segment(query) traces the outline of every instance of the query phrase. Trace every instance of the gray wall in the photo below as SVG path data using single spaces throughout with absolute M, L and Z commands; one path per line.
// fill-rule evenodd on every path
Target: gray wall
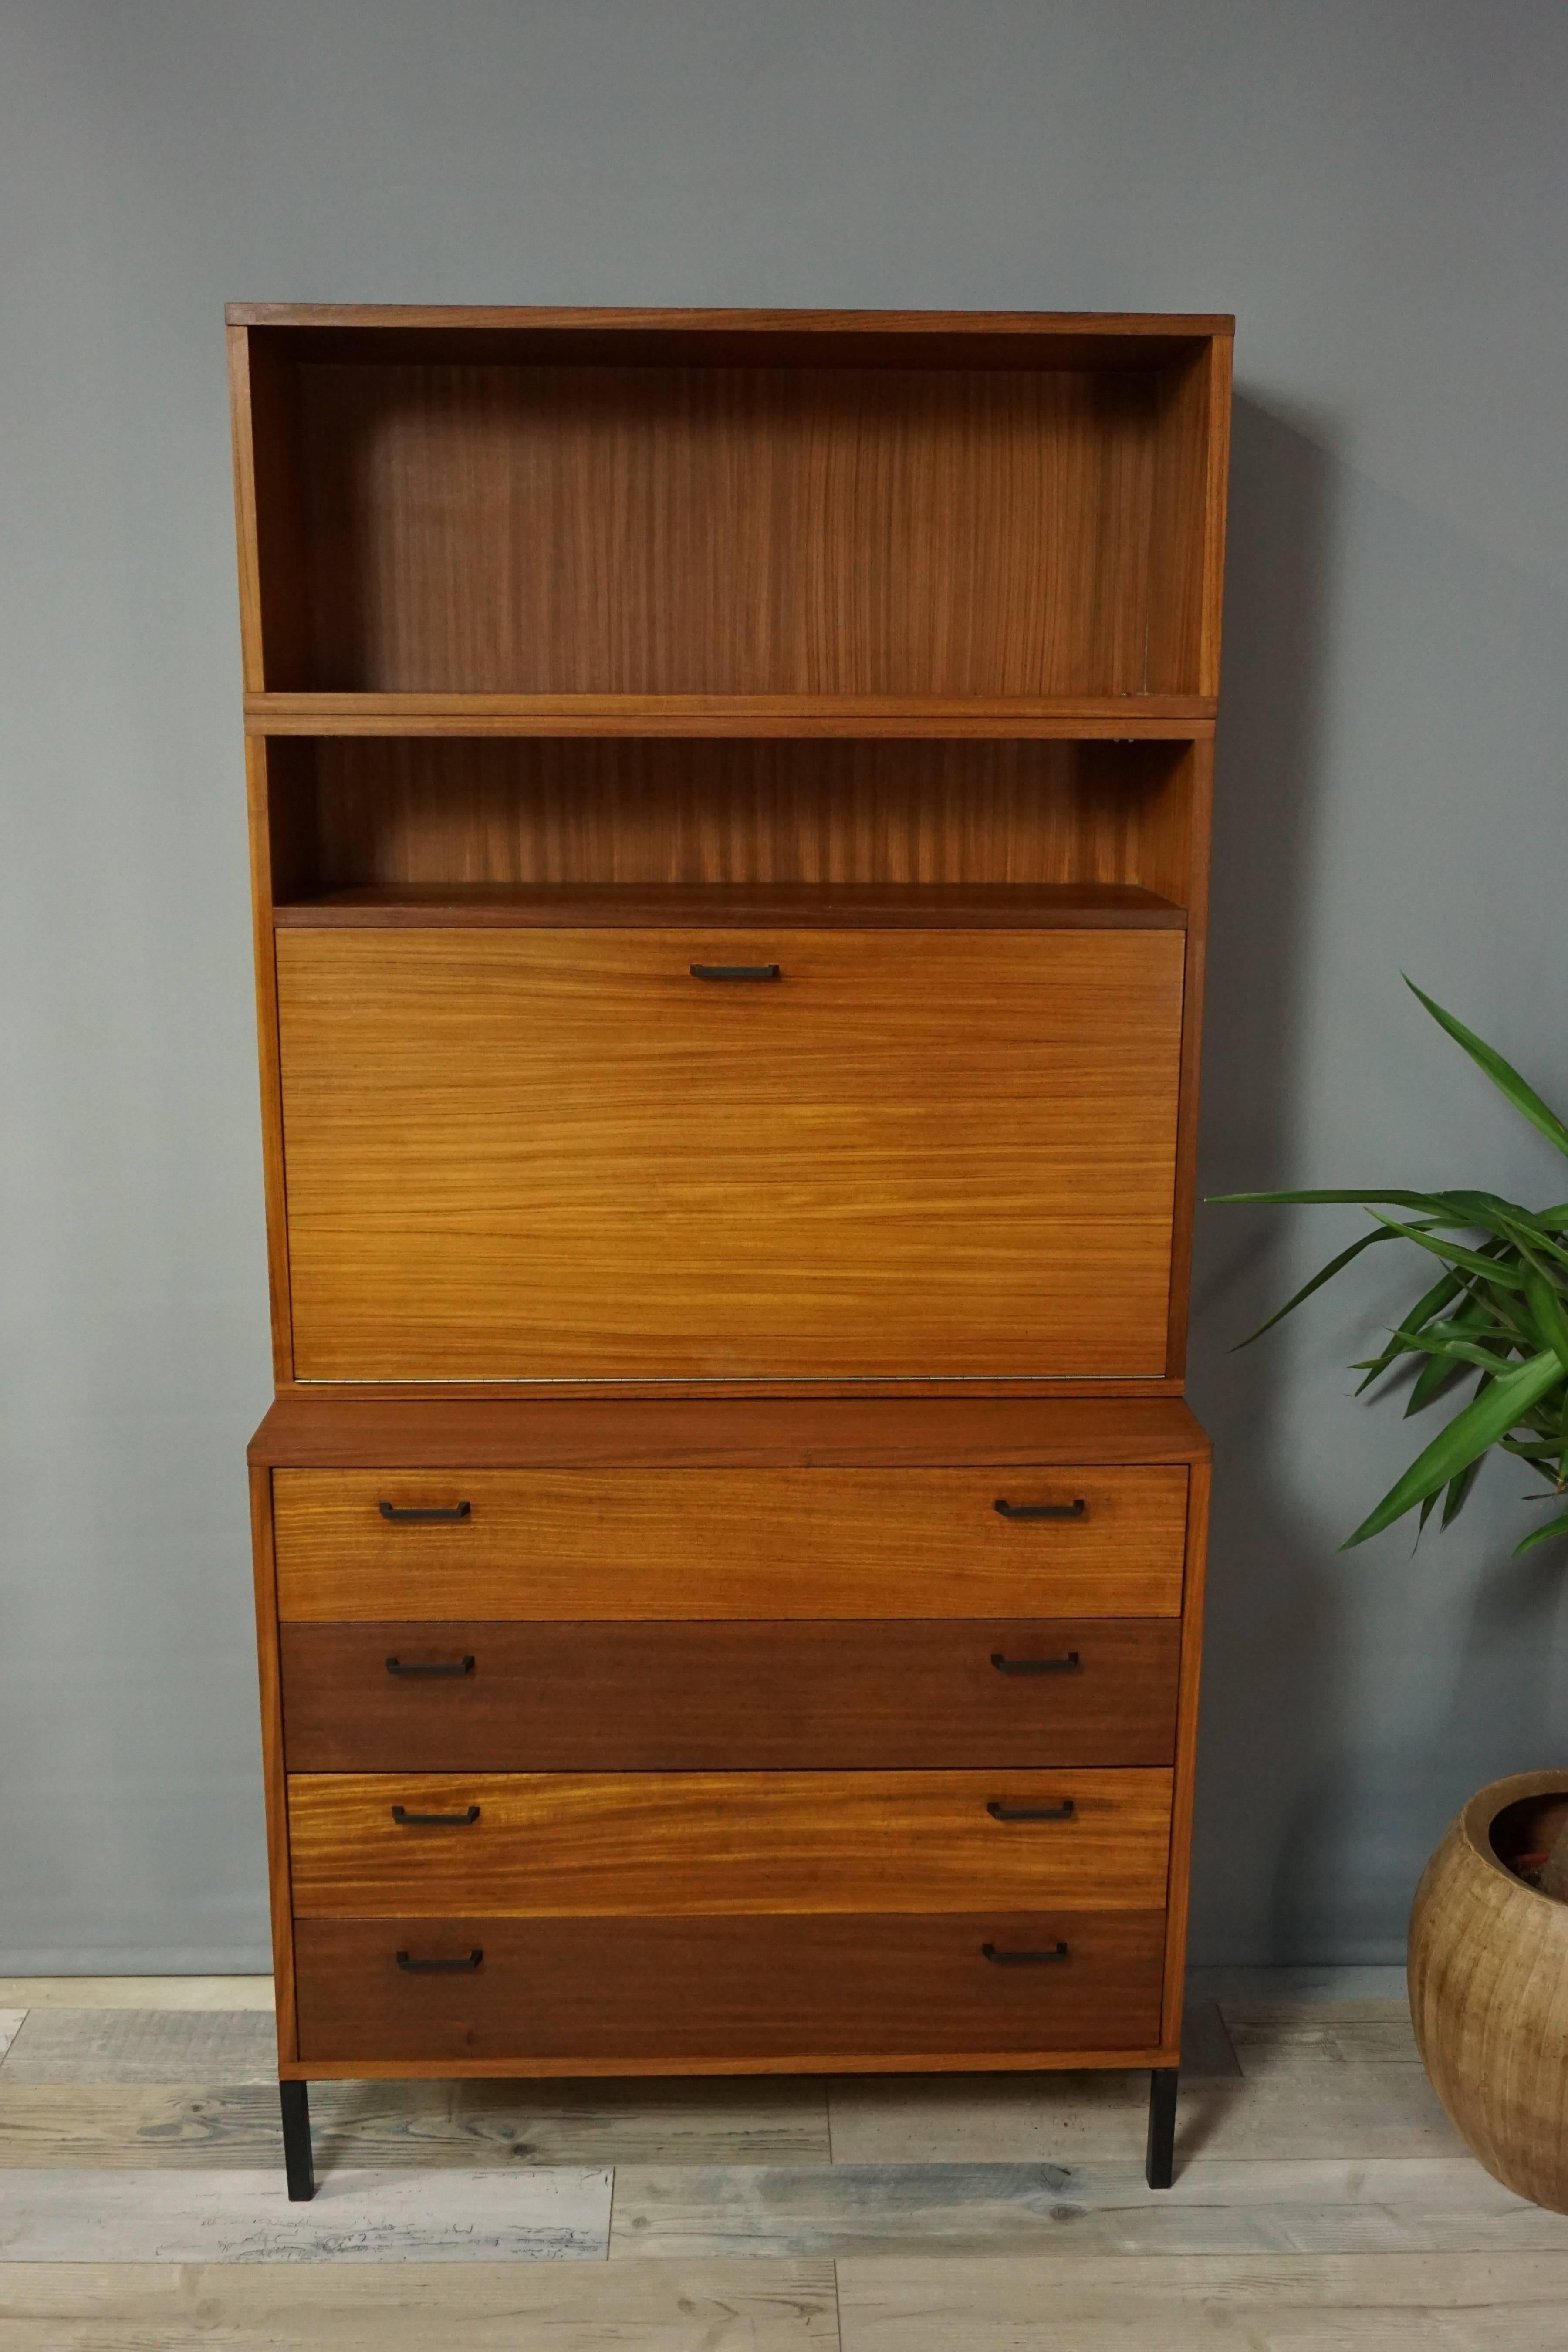
M 1399 985 L 1403 967 L 1567 1098 L 1563 908 L 1565 547 L 1563 103 L 1568 96 L 1568 14 L 1550 0 L 566 0 L 533 6 L 467 0 L 12 0 L 0 14 L 0 778 L 4 790 L 4 1595 L 0 1604 L 0 1969 L 261 1967 L 266 1906 L 241 1447 L 269 1392 L 237 717 L 238 678 L 220 305 L 227 299 L 1233 310 L 1239 374 L 1203 1182 L 1468 1181 L 1555 1199 L 1568 1172 L 1506 1115 Z M 1459 1797 L 1484 1776 L 1562 1757 L 1568 1672 L 1559 1559 L 1509 1564 L 1522 1477 L 1492 1471 L 1459 1529 L 1415 1556 L 1403 1530 L 1341 1560 L 1334 1545 L 1400 1466 L 1410 1442 L 1395 1411 L 1352 1407 L 1344 1366 L 1397 1292 L 1386 1265 L 1247 1357 L 1226 1349 L 1355 1220 L 1210 1211 L 1201 1219 L 1192 1392 L 1220 1443 L 1196 1896 L 1197 1955 L 1228 1960 L 1392 1957 L 1419 1863 Z

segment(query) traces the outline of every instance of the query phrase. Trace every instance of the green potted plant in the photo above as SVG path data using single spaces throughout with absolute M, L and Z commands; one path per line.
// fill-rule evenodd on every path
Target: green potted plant
M 1568 2213 L 1568 1768 L 1504 1779 L 1478 1792 L 1449 1827 L 1418 1885 L 1409 1930 L 1409 1989 L 1416 2040 L 1437 2094 L 1474 2154 L 1502 2182 L 1542 2205 Z M 1378 1351 L 1354 1367 L 1364 1375 L 1357 1391 L 1407 1380 L 1406 1415 L 1420 1413 L 1465 1385 L 1468 1397 L 1345 1541 L 1352 1548 L 1412 1511 L 1448 1527 L 1463 1507 L 1483 1456 L 1499 1448 L 1533 1465 L 1550 1515 L 1520 1542 L 1520 1552 L 1568 1534 L 1568 1202 L 1534 1212 L 1487 1192 L 1320 1189 L 1217 1195 L 1227 1203 L 1359 1203 L 1374 1226 L 1328 1263 L 1250 1337 L 1258 1338 L 1369 1248 L 1396 1241 L 1420 1250 L 1436 1274 Z M 1426 1009 L 1476 1062 L 1515 1108 L 1568 1158 L 1568 1127 L 1501 1055 L 1409 982 Z

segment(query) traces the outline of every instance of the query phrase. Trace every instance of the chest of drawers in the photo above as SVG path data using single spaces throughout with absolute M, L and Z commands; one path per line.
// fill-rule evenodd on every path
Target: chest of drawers
M 251 1447 L 280 2007 L 289 2074 L 610 2073 L 1137 2063 L 1165 2069 L 1176 2061 L 1208 1468 L 1206 1442 L 1180 1401 L 1089 1402 L 317 1403 L 277 1403 Z
M 230 328 L 276 1399 L 249 1454 L 281 2081 L 290 2194 L 311 2193 L 307 2082 L 329 2076 L 1135 2066 L 1152 2073 L 1150 2179 L 1171 2178 L 1210 1459 L 1183 1396 L 1228 407 L 1228 320 L 237 309 Z

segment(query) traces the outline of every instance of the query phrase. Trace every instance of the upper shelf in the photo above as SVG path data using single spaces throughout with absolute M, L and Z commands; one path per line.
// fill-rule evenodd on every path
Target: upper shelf
M 246 685 L 284 725 L 299 697 L 321 698 L 309 721 L 397 697 L 407 710 L 499 712 L 503 729 L 672 725 L 712 730 L 857 731 L 883 716 L 905 732 L 1051 731 L 1141 703 L 1145 717 L 1205 718 L 1216 689 L 1230 344 L 1227 320 L 780 314 L 248 312 L 230 325 Z
M 949 698 L 902 696 L 773 695 L 273 693 L 246 696 L 246 731 L 258 735 L 779 738 L 928 738 L 1196 740 L 1213 735 L 1215 707 L 1214 697 L 1141 695 L 1032 698 Z

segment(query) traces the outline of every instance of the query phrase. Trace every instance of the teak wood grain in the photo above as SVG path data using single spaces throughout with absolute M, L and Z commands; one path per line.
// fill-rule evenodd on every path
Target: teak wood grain
M 317 350 L 332 332 L 345 335 L 343 352 L 362 351 L 372 357 L 394 338 L 474 334 L 539 335 L 546 346 L 569 337 L 617 337 L 623 359 L 659 354 L 677 338 L 683 352 L 724 363 L 734 346 L 805 347 L 826 356 L 861 337 L 866 352 L 900 351 L 906 339 L 910 348 L 984 364 L 992 346 L 1001 342 L 1016 363 L 1031 352 L 1038 365 L 1055 364 L 1052 347 L 1064 343 L 1122 356 L 1148 344 L 1151 365 L 1192 341 L 1234 335 L 1232 314 L 1207 314 L 668 307 L 290 304 L 241 301 L 226 305 L 226 321 L 232 326 L 305 331 L 304 351 Z
M 1165 796 L 1159 804 L 1145 852 L 1149 872 L 1163 892 L 1175 891 L 1187 912 L 1184 997 L 1187 1013 L 1183 1028 L 1166 1369 L 1177 1377 L 1184 1377 L 1196 1189 L 1202 1019 L 1205 973 L 1214 760 L 1211 745 L 1194 745 L 1185 761 L 1184 793 Z
M 998 1768 L 984 1771 L 289 1775 L 288 1793 L 293 1902 L 297 1919 L 468 1914 L 540 1916 L 592 1913 L 679 1916 L 743 1913 L 1155 1908 L 1165 1904 L 1172 1799 L 1170 1770 Z M 986 1810 L 993 1802 L 1011 1808 L 1073 1809 L 1070 1818 L 999 1821 Z M 395 1805 L 410 1813 L 477 1816 L 461 1826 L 413 1826 L 394 1819 Z
M 887 2053 L 1086 2050 L 1122 2037 L 1133 2046 L 1157 2038 L 1163 1915 L 1159 1909 L 891 1916 L 817 1915 L 643 1917 L 302 1920 L 297 1931 L 302 2061 L 578 2059 L 599 2065 L 616 2060 L 787 2059 L 805 2064 L 878 2049 Z M 1067 1957 L 1045 1965 L 995 1965 L 983 1951 L 1052 1950 L 1066 1943 Z M 415 1972 L 397 1966 L 400 1949 L 411 1959 L 483 1958 L 472 1970 Z
M 1180 1631 L 1176 1621 L 995 1619 L 805 1622 L 788 1621 L 524 1623 L 488 1621 L 284 1624 L 279 1634 L 288 1761 L 290 1771 L 642 1770 L 915 1768 L 1005 1765 L 1169 1766 L 1173 1757 Z
M 828 1402 L 790 1396 L 701 1402 L 536 1399 L 402 1399 L 377 1391 L 343 1396 L 313 1390 L 279 1395 L 250 1441 L 249 1458 L 256 1465 L 325 1469 L 792 1468 L 961 1466 L 1078 1469 L 1090 1465 L 1174 1465 L 1209 1458 L 1210 1441 L 1184 1402 L 1170 1397 L 1005 1399 L 857 1398 Z
M 1189 798 L 1190 745 L 1155 741 L 949 740 L 477 737 L 286 739 L 305 763 L 286 783 L 311 844 L 309 873 L 279 878 L 279 901 L 366 886 L 572 885 L 1139 886 L 1184 906 L 1188 862 L 1167 848 Z
M 279 1650 L 279 1635 L 275 1574 L 270 1478 L 266 1470 L 253 1467 L 249 1473 L 254 1597 L 257 1626 L 263 1785 L 265 1797 L 277 2032 L 279 2059 L 289 2062 L 297 2054 L 289 1853 Z
M 279 1613 L 285 1621 L 446 1620 L 457 1615 L 517 1620 L 972 1617 L 975 1615 L 1174 1617 L 1181 1610 L 1188 1475 L 1184 1466 L 1070 1467 L 1009 1469 L 666 1469 L 484 1471 L 278 1469 L 273 1475 Z M 398 1510 L 469 1507 L 458 1521 L 388 1521 L 381 1505 Z M 997 1512 L 996 1501 L 1074 1510 L 1070 1517 L 1016 1520 Z
M 1162 2040 L 1172 2048 L 1180 2043 L 1184 1991 L 1193 1824 L 1196 1788 L 1197 1740 L 1206 1576 L 1206 1557 L 1212 1465 L 1206 1457 L 1194 1463 L 1188 1486 L 1188 1515 L 1179 1686 L 1176 1759 L 1173 1790 L 1172 1863 L 1168 1896 L 1169 1929 L 1166 1944 Z
M 269 1302 L 274 1379 L 280 1382 L 293 1378 L 293 1357 L 282 1134 L 282 1114 L 273 920 L 272 877 L 279 864 L 268 786 L 269 749 L 253 740 L 247 742 L 247 818 L 253 913 L 253 949 L 258 1054 Z
M 1184 957 L 1180 934 L 1160 931 L 931 934 L 910 951 L 883 933 L 696 930 L 682 932 L 279 932 L 278 955 L 295 1370 L 304 1380 L 1161 1376 L 1165 1361 Z M 776 982 L 703 982 L 689 969 L 776 965 Z
M 1214 697 L 1142 695 L 971 697 L 799 695 L 562 695 L 365 693 L 290 693 L 279 691 L 245 697 L 247 731 L 269 737 L 547 736 L 552 737 L 876 739 L 1192 740 L 1213 738 L 1216 708 Z
M 1011 697 L 1135 694 L 1148 688 L 1151 563 L 1163 478 L 1188 468 L 1194 425 L 1158 370 L 622 366 L 509 363 L 314 362 L 297 371 L 310 646 L 302 675 L 268 673 L 268 685 L 359 691 Z M 1196 569 L 1202 541 L 1175 529 L 1162 570 Z M 1195 648 L 1166 687 L 1196 690 Z

